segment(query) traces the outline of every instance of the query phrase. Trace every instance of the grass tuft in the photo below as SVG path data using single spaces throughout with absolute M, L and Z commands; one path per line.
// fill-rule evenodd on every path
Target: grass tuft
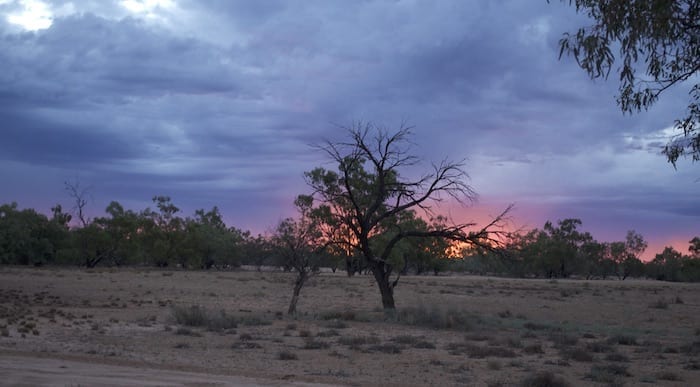
M 298 360 L 298 356 L 294 353 L 289 351 L 284 350 L 279 352 L 277 358 L 280 360 Z
M 663 299 L 659 299 L 649 305 L 650 308 L 657 309 L 668 309 L 669 307 L 669 305 L 667 301 Z
M 238 320 L 236 317 L 229 315 L 223 310 L 216 313 L 209 311 L 202 307 L 197 305 L 187 307 L 181 306 L 173 306 L 171 309 L 172 316 L 178 324 L 191 327 L 204 327 L 212 331 L 221 331 L 233 329 L 238 326 Z
M 400 344 L 409 346 L 414 348 L 427 349 L 434 349 L 435 345 L 432 343 L 427 341 L 421 337 L 414 336 L 408 335 L 402 335 L 400 336 L 396 336 L 390 340 L 394 342 Z
M 395 344 L 391 343 L 384 343 L 382 344 L 378 344 L 368 347 L 368 352 L 378 352 L 388 354 L 400 354 L 401 352 L 401 347 Z
M 389 317 L 399 323 L 413 326 L 417 326 L 436 329 L 443 329 L 469 331 L 474 328 L 475 325 L 480 322 L 479 318 L 461 309 L 453 307 L 441 307 L 437 305 L 426 306 L 421 304 L 420 306 L 404 308 L 397 311 Z
M 473 344 L 464 342 L 466 343 L 452 343 L 447 345 L 446 348 L 451 355 L 466 355 L 470 358 L 480 359 L 492 357 L 511 358 L 517 357 L 516 353 L 510 349 L 501 347 L 483 346 Z
M 622 365 L 616 364 L 609 364 L 605 365 L 593 365 L 590 371 L 586 376 L 586 377 L 595 382 L 604 383 L 613 383 L 617 382 L 618 377 L 628 377 L 632 375 L 628 371 L 627 367 Z
M 592 362 L 594 359 L 593 355 L 589 352 L 583 349 L 579 348 L 571 348 L 569 349 L 565 349 L 561 351 L 561 355 L 565 358 L 571 360 L 579 362 Z
M 562 378 L 556 375 L 549 371 L 532 374 L 525 378 L 520 384 L 521 387 L 568 387 L 570 384 Z
M 637 338 L 634 336 L 621 334 L 617 334 L 619 335 L 612 336 L 608 338 L 607 342 L 610 344 L 616 344 L 623 345 L 634 346 L 638 345 Z
M 683 379 L 677 374 L 673 372 L 669 371 L 664 371 L 657 373 L 656 376 L 659 380 L 672 381 L 682 381 Z
M 313 350 L 322 349 L 326 349 L 330 347 L 329 343 L 311 338 L 307 338 L 303 347 L 303 349 Z

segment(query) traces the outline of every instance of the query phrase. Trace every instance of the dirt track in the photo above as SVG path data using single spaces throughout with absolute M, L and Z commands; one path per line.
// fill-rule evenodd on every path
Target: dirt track
M 218 375 L 210 373 L 177 371 L 164 369 L 100 363 L 86 359 L 82 361 L 45 357 L 40 357 L 30 354 L 5 353 L 0 353 L 0 385 L 15 386 L 92 386 L 96 387 L 111 386 L 238 386 L 242 387 L 291 385 L 296 386 L 323 386 L 318 384 L 268 380 L 229 375 Z

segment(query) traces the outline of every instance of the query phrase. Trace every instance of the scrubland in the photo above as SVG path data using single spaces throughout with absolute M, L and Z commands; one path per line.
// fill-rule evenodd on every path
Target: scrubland
M 302 292 L 296 317 L 284 315 L 291 295 L 293 274 L 279 272 L 154 270 L 129 268 L 94 270 L 0 267 L 0 374 L 6 375 L 0 383 L 21 384 L 159 385 L 280 385 L 295 384 L 372 385 L 480 385 L 484 386 L 645 385 L 685 386 L 700 383 L 700 285 L 641 280 L 607 281 L 520 279 L 462 276 L 403 276 L 396 290 L 397 312 L 384 313 L 373 277 L 366 276 L 347 277 L 342 273 L 324 273 L 312 279 Z

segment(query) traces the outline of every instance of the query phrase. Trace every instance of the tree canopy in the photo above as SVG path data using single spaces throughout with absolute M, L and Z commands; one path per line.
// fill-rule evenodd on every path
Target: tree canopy
M 396 263 L 392 256 L 401 241 L 411 238 L 440 238 L 491 247 L 495 241 L 493 228 L 499 225 L 506 211 L 486 226 L 473 230 L 474 223 L 449 224 L 442 222 L 433 222 L 427 227 L 416 227 L 420 223 L 409 220 L 415 216 L 414 211 L 420 210 L 428 215 L 433 214 L 431 205 L 447 197 L 460 202 L 471 202 L 476 194 L 467 183 L 467 175 L 461 163 L 445 160 L 432 166 L 432 170 L 415 179 L 406 177 L 409 168 L 417 168 L 419 159 L 409 153 L 410 128 L 403 126 L 394 132 L 369 124 L 357 124 L 347 129 L 349 142 L 327 142 L 321 148 L 337 166 L 337 171 L 318 168 L 306 173 L 307 183 L 314 190 L 312 194 L 319 204 L 314 211 L 323 221 L 330 243 L 341 245 L 357 253 L 374 276 L 382 296 L 382 302 L 385 309 L 394 309 L 393 289 L 397 285 L 400 273 L 395 271 Z
M 594 21 L 593 25 L 580 28 L 574 33 L 565 33 L 560 42 L 560 59 L 564 54 L 573 56 L 581 67 L 593 78 L 607 78 L 617 60 L 619 65 L 616 69 L 620 82 L 617 101 L 623 112 L 630 113 L 650 108 L 664 91 L 683 82 L 697 82 L 691 86 L 686 115 L 677 119 L 674 124 L 679 133 L 672 138 L 662 151 L 674 167 L 681 156 L 688 156 L 694 161 L 700 161 L 700 87 L 696 76 L 700 70 L 700 0 L 569 0 L 579 13 L 584 13 Z

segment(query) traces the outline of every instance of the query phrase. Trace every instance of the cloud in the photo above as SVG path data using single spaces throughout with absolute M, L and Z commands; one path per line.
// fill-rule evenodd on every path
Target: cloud
M 692 199 L 699 192 L 691 167 L 674 172 L 657 153 L 668 137 L 668 128 L 683 111 L 686 89 L 670 90 L 650 111 L 624 117 L 615 104 L 616 82 L 591 81 L 569 57 L 558 60 L 558 38 L 586 21 L 565 4 L 505 2 L 315 1 L 57 1 L 43 1 L 52 24 L 44 29 L 25 29 L 8 21 L 8 15 L 23 11 L 23 2 L 0 3 L 0 112 L 3 140 L 0 144 L 3 179 L 16 187 L 0 194 L 0 201 L 16 200 L 45 181 L 46 188 L 78 174 L 94 186 L 101 201 L 120 200 L 145 207 L 154 194 L 170 194 L 182 208 L 219 206 L 231 212 L 230 218 L 260 229 L 287 215 L 294 195 L 305 191 L 302 173 L 326 161 L 308 145 L 344 136 L 341 127 L 361 119 L 394 128 L 404 121 L 415 126 L 414 150 L 424 161 L 468 158 L 468 170 L 484 204 L 518 202 L 525 213 L 561 216 L 567 211 L 591 217 L 584 224 L 619 213 L 620 226 L 653 220 L 661 227 L 680 232 L 672 223 L 681 217 L 697 220 Z M 62 189 L 45 189 L 54 203 Z M 31 183 L 22 177 L 27 170 L 35 179 Z M 634 215 L 643 208 L 646 218 Z

